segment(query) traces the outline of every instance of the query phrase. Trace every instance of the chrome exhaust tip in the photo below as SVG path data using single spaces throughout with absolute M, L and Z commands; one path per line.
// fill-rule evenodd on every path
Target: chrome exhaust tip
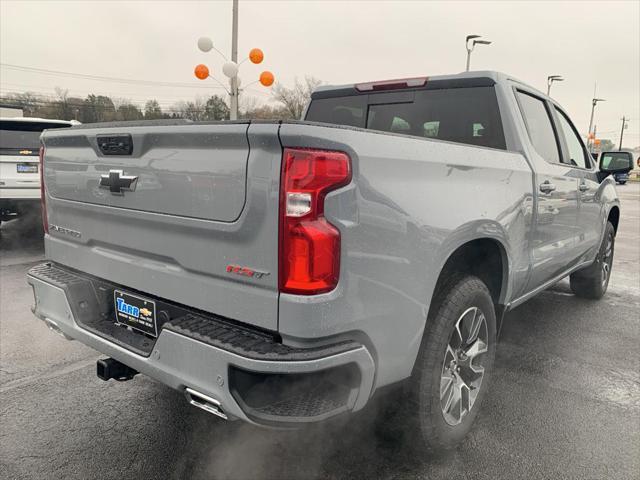
M 65 334 L 59 327 L 55 321 L 47 317 L 44 317 L 43 320 L 46 326 L 53 332 L 59 335 L 67 340 L 73 340 L 73 338 Z
M 185 390 L 185 394 L 190 404 L 203 410 L 226 420 L 229 419 L 222 409 L 220 401 L 187 387 Z

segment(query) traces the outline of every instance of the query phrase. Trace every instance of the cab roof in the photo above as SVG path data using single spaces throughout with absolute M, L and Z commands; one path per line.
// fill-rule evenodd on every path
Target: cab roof
M 314 99 L 354 95 L 366 95 L 375 91 L 396 89 L 413 90 L 429 89 L 458 88 L 478 86 L 491 86 L 509 81 L 515 82 L 534 90 L 534 88 L 515 78 L 501 72 L 487 70 L 483 71 L 462 72 L 457 74 L 439 75 L 390 80 L 370 81 L 362 83 L 339 85 L 321 85 L 313 92 L 312 97 Z

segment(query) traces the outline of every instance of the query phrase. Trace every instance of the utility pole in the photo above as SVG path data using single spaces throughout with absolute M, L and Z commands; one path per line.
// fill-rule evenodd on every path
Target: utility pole
M 238 0 L 233 0 L 232 7 L 232 42 L 231 61 L 237 64 L 238 56 Z M 230 120 L 237 120 L 238 116 L 238 78 L 237 75 L 230 79 L 231 92 L 230 97 Z
M 628 121 L 624 115 L 622 118 L 622 124 L 620 136 L 619 146 L 619 150 L 623 149 L 622 148 L 623 134 L 626 127 L 627 129 L 627 124 L 626 122 Z
M 605 99 L 596 98 L 592 98 L 592 106 L 588 132 L 590 137 L 590 135 L 592 131 L 593 123 L 595 108 L 598 102 L 605 101 Z M 589 140 L 588 145 L 590 144 L 590 146 L 589 150 L 591 153 L 592 149 L 593 143 L 590 138 L 587 139 Z M 595 139 L 595 134 L 594 137 Z

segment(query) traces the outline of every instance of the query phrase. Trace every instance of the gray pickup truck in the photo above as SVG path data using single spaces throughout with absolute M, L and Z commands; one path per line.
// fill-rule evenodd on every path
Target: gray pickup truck
M 472 427 L 490 378 L 503 314 L 567 276 L 576 295 L 594 299 L 604 296 L 609 281 L 620 208 L 611 174 L 632 168 L 623 161 L 597 168 L 567 114 L 550 98 L 513 78 L 492 71 L 322 88 L 313 93 L 303 121 L 249 121 L 206 123 L 170 121 L 84 125 L 43 133 L 41 153 L 46 261 L 27 273 L 35 295 L 34 314 L 55 332 L 90 346 L 109 357 L 98 361 L 98 377 L 126 381 L 140 372 L 184 393 L 188 402 L 219 417 L 275 427 L 290 427 L 362 409 L 383 386 L 403 385 L 395 404 L 422 449 L 434 451 L 456 445 Z

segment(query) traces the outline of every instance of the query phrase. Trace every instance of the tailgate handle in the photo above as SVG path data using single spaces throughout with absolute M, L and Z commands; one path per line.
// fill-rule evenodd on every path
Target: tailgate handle
M 133 148 L 133 142 L 130 134 L 124 134 L 122 135 L 97 135 L 96 139 L 97 139 L 98 146 L 103 155 L 131 155 Z

